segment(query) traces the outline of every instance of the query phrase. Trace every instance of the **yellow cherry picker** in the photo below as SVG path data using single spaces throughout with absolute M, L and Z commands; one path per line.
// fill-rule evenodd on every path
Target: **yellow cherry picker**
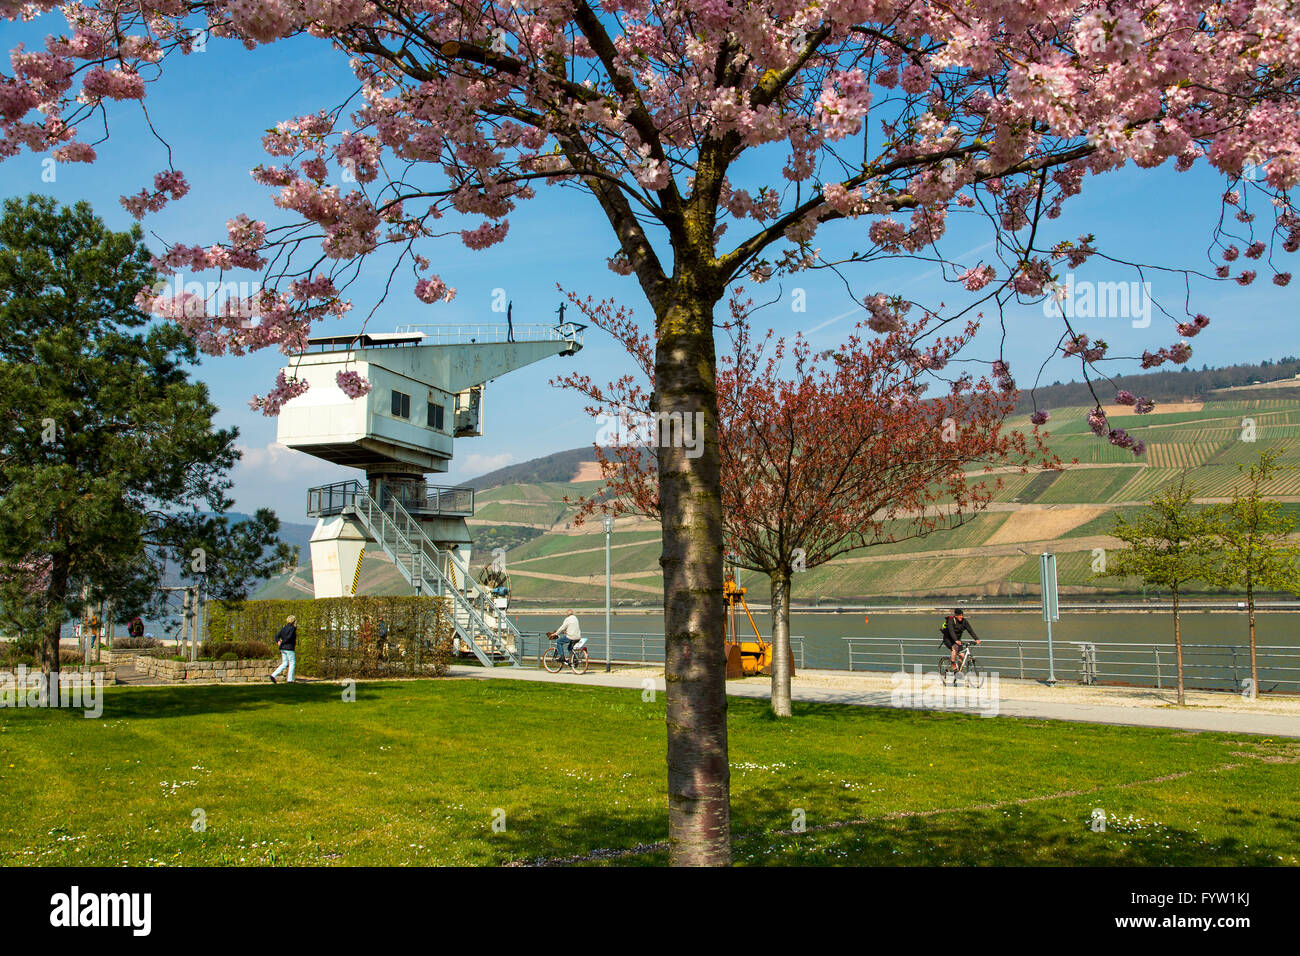
M 724 579 L 724 599 L 726 603 L 726 625 L 725 648 L 727 664 L 726 679 L 760 675 L 770 675 L 773 657 L 773 645 L 762 637 L 745 598 L 747 589 L 736 584 L 734 567 L 727 567 Z M 743 638 L 738 632 L 738 613 L 742 608 L 753 632 L 752 640 L 747 633 Z

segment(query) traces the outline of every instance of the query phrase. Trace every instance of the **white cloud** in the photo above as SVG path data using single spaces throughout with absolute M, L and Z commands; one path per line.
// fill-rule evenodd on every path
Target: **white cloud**
M 300 523 L 309 521 L 306 515 L 306 492 L 309 487 L 364 476 L 361 471 L 325 462 L 276 442 L 272 442 L 260 447 L 238 446 L 243 457 L 230 474 L 235 484 L 232 493 L 237 510 L 250 513 L 260 507 L 271 507 L 282 521 Z
M 466 476 L 466 480 L 495 470 L 515 462 L 515 457 L 510 451 L 497 454 L 480 454 L 474 453 L 465 456 L 456 470 L 458 474 Z

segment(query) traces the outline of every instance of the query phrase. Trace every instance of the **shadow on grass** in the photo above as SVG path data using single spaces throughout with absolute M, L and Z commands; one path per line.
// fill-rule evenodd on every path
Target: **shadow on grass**
M 954 811 L 927 817 L 873 820 L 798 833 L 737 828 L 733 844 L 733 862 L 738 865 L 819 866 L 1126 866 L 1149 867 L 1184 866 L 1275 866 L 1283 864 L 1275 851 L 1252 845 L 1250 834 L 1262 821 L 1250 819 L 1264 814 L 1245 813 L 1241 821 L 1241 834 L 1207 837 L 1186 826 L 1116 820 L 1103 833 L 1090 830 L 1088 808 L 1075 806 L 972 813 Z M 526 823 L 528 852 L 502 852 L 501 861 L 588 865 L 665 866 L 669 855 L 663 843 L 666 821 L 615 819 L 606 814 L 556 814 L 565 821 L 539 838 Z M 613 852 L 582 852 L 582 845 L 592 846 L 587 827 L 599 828 L 601 835 L 596 845 Z
M 881 820 L 800 834 L 789 832 L 739 835 L 734 844 L 735 862 L 762 865 L 1139 866 L 1275 866 L 1282 863 L 1275 852 L 1251 844 L 1250 836 L 1263 813 L 1242 813 L 1239 835 L 1205 836 L 1188 826 L 1133 819 L 1111 820 L 1104 831 L 1091 830 L 1089 803 L 1070 802 L 1065 805 L 972 812 L 955 811 L 933 816 Z
M 330 703 L 338 701 L 342 692 L 340 685 L 332 683 L 316 683 L 272 684 L 268 681 L 264 683 L 200 685 L 196 686 L 140 685 L 112 689 L 104 698 L 104 717 L 108 719 L 148 719 L 235 712 L 268 708 L 283 704 Z

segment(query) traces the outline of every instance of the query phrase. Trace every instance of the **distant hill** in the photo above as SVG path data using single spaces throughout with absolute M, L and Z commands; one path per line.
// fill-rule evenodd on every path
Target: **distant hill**
M 304 559 L 309 553 L 309 541 L 315 529 L 315 524 L 294 523 L 281 521 L 279 538 L 292 547 L 297 546 Z
M 1118 386 L 1157 401 L 1153 415 L 1135 416 L 1130 409 L 1110 409 L 1114 423 L 1146 442 L 1147 452 L 1141 459 L 1090 434 L 1085 417 L 1094 400 L 1080 382 L 1039 388 L 1038 404 L 1051 410 L 1046 443 L 1065 462 L 1065 471 L 1002 475 L 990 507 L 961 526 L 928 537 L 870 548 L 797 576 L 794 594 L 796 604 L 830 606 L 938 599 L 1034 598 L 1038 587 L 1038 552 L 1056 552 L 1062 592 L 1077 595 L 1137 595 L 1140 583 L 1094 577 L 1096 558 L 1119 545 L 1110 535 L 1117 514 L 1130 514 L 1186 470 L 1200 500 L 1223 500 L 1240 480 L 1239 465 L 1250 464 L 1264 447 L 1284 448 L 1283 469 L 1265 491 L 1300 514 L 1300 387 L 1286 387 L 1300 369 L 1300 360 L 1290 358 L 1277 362 L 1119 377 L 1097 389 L 1107 404 Z M 499 469 L 469 483 L 479 491 L 472 526 L 475 568 L 489 561 L 493 547 L 505 547 L 515 607 L 603 606 L 605 541 L 596 524 L 574 525 L 576 498 L 598 492 L 601 482 L 588 480 L 594 450 L 584 446 Z M 662 605 L 661 539 L 656 523 L 621 517 L 612 538 L 613 598 L 616 606 L 650 608 Z M 358 593 L 406 593 L 409 589 L 387 556 L 367 550 Z M 303 548 L 303 567 L 268 584 L 261 596 L 309 596 L 309 553 Z M 769 587 L 759 576 L 741 571 L 739 581 L 761 605 Z M 1016 428 L 1027 426 L 1027 407 L 1007 423 Z M 1250 419 L 1252 439 L 1243 437 L 1242 423 Z M 297 525 L 304 544 L 311 528 Z M 297 529 L 286 524 L 285 540 Z
M 596 461 L 593 446 L 587 446 L 559 452 L 525 462 L 506 466 L 463 483 L 479 491 L 511 484 L 530 484 L 572 481 L 583 463 Z
M 1093 384 L 1103 403 L 1111 403 L 1116 389 L 1127 389 L 1136 395 L 1145 396 L 1157 402 L 1177 402 L 1209 398 L 1216 390 L 1265 383 L 1276 383 L 1279 391 L 1266 393 L 1263 388 L 1251 392 L 1250 398 L 1299 397 L 1300 392 L 1283 391 L 1300 371 L 1300 358 L 1286 357 L 1278 361 L 1195 370 L 1186 366 L 1170 371 L 1153 371 L 1133 375 L 1119 376 Z M 1027 388 L 1021 394 L 1016 411 L 1029 411 L 1036 404 L 1040 408 L 1049 408 L 1090 405 L 1094 400 L 1086 382 L 1073 382 L 1040 386 L 1031 394 Z
M 292 547 L 298 547 L 304 561 L 309 553 L 309 544 L 310 538 L 316 527 L 312 524 L 286 522 L 282 520 L 280 526 L 278 538 Z M 225 516 L 234 524 L 238 524 L 253 518 L 249 514 L 237 512 L 225 512 Z
M 281 521 L 278 538 L 290 546 L 299 548 L 299 565 L 308 565 L 310 558 L 309 540 L 314 530 L 314 525 L 285 522 Z M 163 566 L 162 583 L 166 586 L 176 586 L 182 583 L 179 570 L 169 562 Z M 251 515 L 239 512 L 223 512 L 224 516 L 233 524 L 238 524 L 251 519 Z M 205 512 L 203 517 L 213 517 L 218 514 L 214 512 Z M 256 593 L 260 586 L 254 585 L 251 593 Z

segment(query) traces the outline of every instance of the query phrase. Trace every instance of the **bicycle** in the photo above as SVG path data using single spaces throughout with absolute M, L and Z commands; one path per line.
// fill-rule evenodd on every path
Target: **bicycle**
M 573 673 L 580 675 L 587 671 L 589 663 L 589 654 L 586 647 L 586 637 L 570 648 L 568 665 Z M 556 645 L 552 644 L 542 656 L 541 661 L 544 668 L 550 673 L 559 673 L 564 667 L 566 662 L 559 658 Z M 548 633 L 548 640 L 555 641 L 556 637 L 554 633 Z
M 964 675 L 968 686 L 981 687 L 984 679 L 984 675 L 974 658 L 971 644 L 963 642 L 958 642 L 960 649 L 958 656 L 958 662 L 955 670 L 950 656 L 941 657 L 939 664 L 939 671 L 942 679 L 946 685 L 948 675 L 952 674 L 954 688 L 959 675 Z

